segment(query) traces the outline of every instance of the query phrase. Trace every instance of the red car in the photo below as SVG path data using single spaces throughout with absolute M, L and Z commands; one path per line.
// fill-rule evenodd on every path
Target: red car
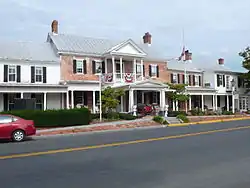
M 36 129 L 34 125 L 34 121 L 32 120 L 26 120 L 16 116 L 10 115 L 1 114 L 0 117 L 0 139 L 11 139 L 12 141 L 19 142 L 23 141 L 27 136 L 31 136 L 36 134 Z

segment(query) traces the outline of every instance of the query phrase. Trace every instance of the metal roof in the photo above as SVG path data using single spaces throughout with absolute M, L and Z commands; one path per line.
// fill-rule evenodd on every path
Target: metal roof
M 146 59 L 150 60 L 154 60 L 165 61 L 167 60 L 164 56 L 158 53 L 156 49 L 154 49 L 153 45 L 151 46 L 146 45 L 141 42 L 135 42 L 131 39 L 123 40 L 112 40 L 100 38 L 96 38 L 80 36 L 67 34 L 56 34 L 50 33 L 49 32 L 47 41 L 49 42 L 53 42 L 58 51 L 58 52 L 65 53 L 75 53 L 85 55 L 96 55 L 101 56 L 108 51 L 118 45 L 128 40 L 132 41 L 141 49 L 147 54 Z
M 46 42 L 42 43 L 28 42 L 20 42 L 0 41 L 0 59 L 18 60 L 35 61 L 37 61 L 58 62 L 59 64 L 60 60 L 59 57 L 56 56 L 56 54 L 51 46 L 51 44 Z

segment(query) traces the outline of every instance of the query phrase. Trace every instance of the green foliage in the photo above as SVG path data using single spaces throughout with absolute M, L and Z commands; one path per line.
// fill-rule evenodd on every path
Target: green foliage
M 233 112 L 231 111 L 222 111 L 222 115 L 233 115 Z
M 117 107 L 118 104 L 119 106 L 120 100 L 119 102 L 118 98 L 125 95 L 125 93 L 123 89 L 117 88 L 113 88 L 109 86 L 102 90 L 102 99 L 101 97 L 102 103 L 102 108 L 103 112 L 110 112 Z
M 179 114 L 179 116 L 178 114 L 176 118 L 180 119 L 180 121 L 181 119 L 183 123 L 188 123 L 189 121 L 189 119 L 187 118 L 188 117 L 182 114 Z
M 40 110 L 24 110 L 16 111 L 0 112 L 3 114 L 10 114 L 29 120 L 33 120 L 35 124 L 36 127 L 56 127 L 80 125 L 87 125 L 89 124 L 91 120 L 91 116 L 90 111 L 86 108 L 82 108 L 78 109 L 71 109 L 51 110 L 42 111 Z
M 173 92 L 168 92 L 167 94 L 169 98 L 175 102 L 175 106 L 176 105 L 176 101 L 185 102 L 190 99 L 188 98 L 191 97 L 187 94 L 185 94 L 185 92 L 187 84 L 178 84 L 164 83 L 167 84 L 170 88 L 171 89 L 176 90 Z
M 133 120 L 137 119 L 137 117 L 132 115 L 133 114 L 121 113 L 111 112 L 111 115 L 110 113 L 106 113 L 102 114 L 102 117 L 105 119 L 120 120 Z M 99 114 L 91 114 L 92 119 L 99 119 Z
M 239 57 L 240 56 L 243 58 L 242 63 L 242 67 L 248 70 L 248 72 L 247 73 L 243 73 L 239 76 L 244 80 L 245 85 L 246 83 L 246 88 L 250 88 L 250 47 L 247 47 L 246 49 L 239 53 Z M 249 90 L 250 89 L 247 89 L 247 93 Z
M 195 109 L 192 109 L 190 112 L 192 116 L 202 116 L 206 114 L 199 108 Z
M 180 114 L 187 115 L 186 112 L 182 111 L 169 111 L 168 113 L 168 117 L 175 117 L 179 115 Z
M 153 122 L 154 121 L 161 124 L 167 125 L 169 123 L 161 116 L 154 116 L 153 118 Z

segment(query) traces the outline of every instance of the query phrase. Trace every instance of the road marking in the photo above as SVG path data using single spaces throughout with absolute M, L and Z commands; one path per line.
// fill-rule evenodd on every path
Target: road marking
M 130 141 L 122 142 L 118 142 L 114 143 L 97 145 L 80 147 L 76 148 L 61 149 L 55 150 L 51 150 L 39 152 L 26 153 L 9 155 L 4 156 L 0 156 L 0 160 L 6 159 L 21 158 L 35 156 L 47 155 L 51 154 L 64 153 L 68 152 L 81 151 L 94 149 L 110 147 L 118 146 L 135 144 L 142 143 L 157 141 L 172 139 L 182 138 L 194 136 L 205 135 L 215 133 L 224 132 L 235 131 L 239 130 L 250 129 L 250 126 L 240 126 L 242 127 L 227 128 L 201 132 L 194 133 L 190 133 L 177 135 L 167 136 L 155 138 L 151 138 L 147 139 Z

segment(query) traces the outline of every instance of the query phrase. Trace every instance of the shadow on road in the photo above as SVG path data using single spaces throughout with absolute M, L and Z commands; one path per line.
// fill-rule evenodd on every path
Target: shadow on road
M 4 139 L 0 139 L 0 144 L 12 143 L 16 143 L 18 142 L 13 142 L 10 140 Z M 29 137 L 27 138 L 22 142 L 35 141 L 37 141 L 31 137 Z

